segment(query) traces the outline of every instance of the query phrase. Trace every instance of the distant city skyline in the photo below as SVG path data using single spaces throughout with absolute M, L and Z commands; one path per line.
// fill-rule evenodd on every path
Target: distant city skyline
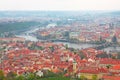
M 13 10 L 11 11 L 18 10 L 38 10 L 47 11 L 51 10 L 54 11 L 59 10 L 57 11 L 63 10 L 61 11 L 66 10 L 64 11 L 69 10 L 74 10 L 72 11 L 81 10 L 120 10 L 120 0 L 1 0 L 0 3 L 0 10 Z

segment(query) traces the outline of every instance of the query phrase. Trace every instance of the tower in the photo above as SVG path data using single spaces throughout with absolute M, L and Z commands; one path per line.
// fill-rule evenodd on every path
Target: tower
M 73 73 L 76 73 L 77 69 L 77 62 L 75 61 L 73 61 Z

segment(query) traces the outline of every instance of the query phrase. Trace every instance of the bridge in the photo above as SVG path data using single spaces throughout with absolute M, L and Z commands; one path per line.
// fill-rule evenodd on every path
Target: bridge
M 93 48 L 97 49 L 101 49 L 106 48 L 110 46 L 113 46 L 115 44 L 113 43 L 107 42 L 105 43 L 104 43 L 94 47 Z
M 48 41 L 55 42 L 68 42 L 68 40 L 64 39 L 52 39 Z

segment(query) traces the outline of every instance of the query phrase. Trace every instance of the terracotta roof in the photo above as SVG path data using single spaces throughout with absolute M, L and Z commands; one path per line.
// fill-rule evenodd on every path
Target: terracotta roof
M 88 68 L 80 70 L 80 73 L 85 73 L 96 74 L 103 73 L 107 73 L 109 71 L 107 69 L 103 68 L 99 68 L 95 67 L 97 68 L 92 68 L 88 67 Z
M 120 76 L 105 76 L 104 74 L 103 79 L 112 80 L 120 80 Z
M 111 68 L 111 69 L 116 70 L 120 70 L 120 65 L 116 65 Z
M 111 64 L 115 65 L 120 64 L 120 60 L 116 59 L 112 59 L 106 58 L 104 59 L 100 59 L 100 64 Z

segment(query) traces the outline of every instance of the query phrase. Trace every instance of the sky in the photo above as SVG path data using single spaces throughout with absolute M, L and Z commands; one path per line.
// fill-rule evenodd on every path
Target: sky
M 79 10 L 120 10 L 120 0 L 0 0 L 0 10 L 13 10 L 11 11 L 16 10 L 42 10 L 46 11 L 53 10 L 51 11 L 56 10 L 76 10 L 74 11 Z

